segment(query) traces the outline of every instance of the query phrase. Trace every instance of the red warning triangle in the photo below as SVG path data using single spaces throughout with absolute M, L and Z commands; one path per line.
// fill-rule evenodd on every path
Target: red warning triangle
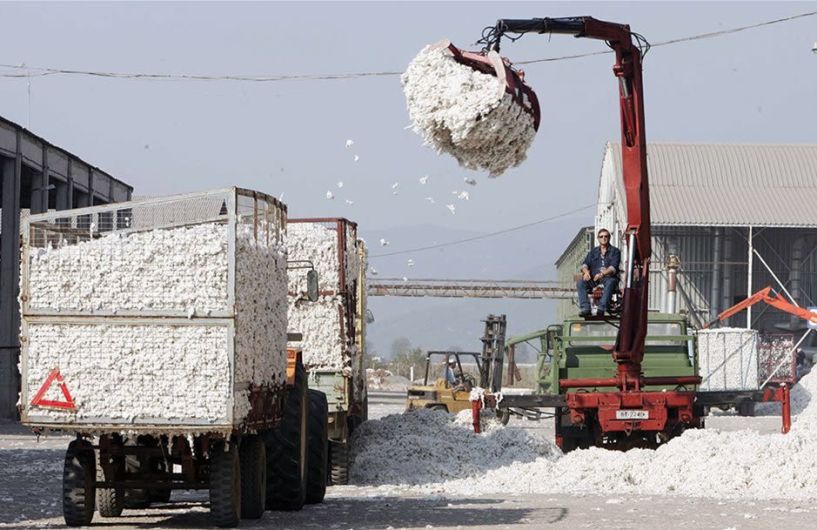
M 44 383 L 32 400 L 29 405 L 47 408 L 53 408 L 70 410 L 75 411 L 76 407 L 72 397 L 70 394 L 58 368 L 54 368 L 49 374 Z M 45 395 L 55 380 L 58 384 L 64 398 L 63 401 L 43 399 Z

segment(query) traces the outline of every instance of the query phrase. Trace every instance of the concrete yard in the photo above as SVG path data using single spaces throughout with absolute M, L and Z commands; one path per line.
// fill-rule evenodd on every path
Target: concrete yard
M 325 504 L 308 506 L 299 512 L 268 512 L 260 521 L 243 521 L 241 528 L 319 528 L 323 529 L 454 528 L 585 528 L 632 529 L 675 528 L 756 530 L 774 527 L 796 529 L 812 528 L 817 512 L 812 503 L 800 501 L 768 500 L 703 499 L 674 496 L 625 496 L 612 491 L 605 495 L 486 495 L 463 497 L 385 495 L 372 486 L 330 487 Z M 63 528 L 60 499 L 60 482 L 63 455 L 70 436 L 35 437 L 16 424 L 4 423 L 0 425 L 0 466 L 4 471 L 0 478 L 0 528 Z M 172 503 L 145 510 L 126 510 L 121 518 L 105 519 L 95 516 L 94 526 L 102 528 L 139 529 L 143 528 L 194 529 L 209 527 L 207 492 L 174 492 Z M 770 416 L 753 418 L 720 416 L 710 418 L 709 427 L 727 430 L 750 428 L 765 433 L 777 431 L 779 418 Z M 402 411 L 403 393 L 376 392 L 371 395 L 371 417 L 375 419 Z M 551 421 L 532 422 L 512 420 L 511 425 L 551 435 Z

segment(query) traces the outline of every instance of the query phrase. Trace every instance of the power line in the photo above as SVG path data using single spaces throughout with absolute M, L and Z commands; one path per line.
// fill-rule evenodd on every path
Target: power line
M 458 245 L 465 243 L 484 239 L 500 235 L 563 218 L 595 206 L 595 204 L 590 204 L 569 211 L 546 218 L 494 232 L 490 233 L 454 241 L 413 248 L 405 250 L 367 256 L 370 259 L 412 253 Z
M 713 38 L 736 33 L 767 26 L 792 21 L 798 19 L 817 15 L 817 11 L 815 11 L 762 22 L 745 26 L 711 32 L 703 33 L 654 43 L 650 43 L 650 47 L 657 47 Z M 514 64 L 521 65 L 558 61 L 562 60 L 582 58 L 613 53 L 611 49 L 598 51 L 557 57 L 515 62 Z
M 310 81 L 355 79 L 377 77 L 392 77 L 402 75 L 401 71 L 383 71 L 328 74 L 247 75 L 132 73 L 124 72 L 98 71 L 30 66 L 23 64 L 0 64 L 0 68 L 4 68 L 18 71 L 0 73 L 0 78 L 26 78 L 59 75 L 89 76 L 102 78 L 148 80 L 157 81 L 219 81 L 260 82 L 265 83 L 272 82 L 305 80 Z M 718 37 L 817 15 L 817 10 L 791 16 L 728 29 L 704 33 L 653 43 L 652 47 L 658 47 Z M 521 61 L 514 64 L 522 65 L 576 59 L 612 53 L 609 49 L 600 51 Z

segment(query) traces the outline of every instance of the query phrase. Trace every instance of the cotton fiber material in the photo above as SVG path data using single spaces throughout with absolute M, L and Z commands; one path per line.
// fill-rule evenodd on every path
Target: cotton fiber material
M 186 420 L 209 422 L 240 424 L 250 410 L 248 395 L 252 386 L 275 390 L 284 384 L 286 365 L 286 251 L 282 245 L 266 238 L 266 227 L 262 221 L 256 241 L 254 227 L 239 216 L 236 228 L 234 306 L 229 307 L 229 230 L 226 224 L 213 223 L 124 234 L 113 233 L 87 242 L 55 248 L 35 249 L 31 259 L 29 289 L 33 306 L 54 316 L 70 310 L 84 315 L 80 324 L 29 324 L 27 382 L 30 395 L 40 388 L 51 369 L 58 367 L 77 402 L 77 413 L 36 408 L 31 411 L 71 421 L 105 417 L 105 422 L 125 424 L 135 420 L 173 420 L 183 427 Z M 132 310 L 141 320 L 125 324 L 114 316 L 89 318 L 94 311 L 114 312 Z M 225 311 L 224 317 L 234 316 L 234 337 L 228 321 L 214 322 L 211 311 Z M 189 319 L 186 323 L 174 323 L 156 314 Z
M 348 363 L 343 354 L 344 349 L 343 332 L 340 325 L 341 321 L 341 304 L 340 297 L 334 296 L 327 296 L 314 303 L 307 300 L 290 300 L 288 330 L 302 334 L 303 339 L 299 344 L 303 351 L 304 362 L 306 366 L 313 369 L 342 370 Z
M 75 311 L 88 312 L 131 310 L 146 311 L 176 311 L 201 315 L 217 310 L 226 310 L 228 293 L 227 230 L 225 225 L 210 223 L 188 227 L 123 234 L 114 233 L 92 240 L 55 248 L 32 249 L 29 286 L 29 308 L 53 311 Z
M 622 452 L 596 448 L 574 451 L 563 456 L 547 441 L 515 428 L 494 426 L 482 435 L 473 434 L 466 414 L 458 418 L 439 412 L 421 410 L 367 422 L 357 431 L 354 441 L 354 462 L 351 475 L 354 484 L 376 486 L 384 494 L 403 492 L 455 495 L 549 493 L 573 493 L 659 495 L 677 495 L 718 498 L 777 498 L 817 500 L 817 452 L 813 449 L 817 434 L 817 404 L 812 401 L 802 410 L 789 434 L 761 434 L 751 431 L 721 432 L 716 430 L 692 429 L 655 450 L 638 449 Z M 808 374 L 797 386 L 801 400 L 817 391 L 817 374 Z
M 319 291 L 342 291 L 340 284 L 338 253 L 338 236 L 335 226 L 329 227 L 319 223 L 290 222 L 288 226 L 286 243 L 290 260 L 309 260 L 314 265 L 319 276 Z M 346 268 L 345 272 L 346 280 L 346 287 L 351 287 L 357 277 L 359 267 L 354 235 L 350 226 L 346 231 L 346 244 L 345 254 Z M 289 277 L 289 293 L 306 293 L 306 271 L 296 270 Z
M 516 462 L 531 463 L 538 458 L 552 460 L 560 451 L 549 442 L 533 436 L 523 430 L 513 428 L 497 429 L 481 434 L 475 434 L 466 426 L 456 422 L 455 417 L 444 412 L 421 409 L 365 422 L 355 432 L 352 442 L 354 465 L 352 469 L 352 482 L 360 484 L 372 484 L 417 485 L 479 475 L 492 468 Z
M 411 120 L 415 131 L 423 137 L 425 143 L 439 152 L 444 152 L 454 156 L 464 168 L 489 171 L 491 176 L 498 176 L 508 169 L 522 163 L 535 134 L 533 118 L 520 107 L 504 89 L 504 82 L 495 76 L 481 73 L 457 62 L 447 48 L 425 47 L 411 62 L 401 79 Z
M 742 328 L 720 328 L 697 331 L 697 338 L 700 370 L 703 381 L 700 388 L 707 391 L 724 390 L 750 390 L 757 389 L 760 385 L 758 369 L 758 331 Z
M 267 243 L 264 237 L 255 238 L 252 225 L 238 219 L 236 244 L 236 277 L 235 292 L 237 312 L 235 342 L 235 381 L 238 385 L 279 386 L 284 384 L 286 365 L 287 303 L 287 253 L 283 245 L 271 241 Z M 249 404 L 243 397 L 240 404 L 238 397 L 236 405 Z M 264 234 L 263 221 L 257 233 Z M 243 419 L 246 413 L 235 415 Z
M 96 418 L 111 418 L 124 423 L 155 418 L 180 421 L 194 419 L 208 422 L 225 421 L 229 412 L 228 405 L 232 396 L 228 352 L 229 330 L 225 325 L 182 325 L 32 324 L 28 331 L 31 344 L 28 357 L 27 387 L 34 392 L 40 388 L 53 368 L 58 367 L 70 393 L 76 402 L 78 412 L 69 416 L 79 421 Z M 38 408 L 35 413 L 56 418 L 66 417 L 66 412 Z M 63 400 L 58 385 L 54 384 L 45 399 Z
M 303 350 L 304 364 L 311 369 L 338 371 L 345 370 L 351 372 L 354 337 L 347 336 L 347 331 L 341 324 L 352 315 L 347 315 L 340 292 L 353 290 L 360 273 L 361 262 L 358 254 L 357 243 L 352 225 L 347 223 L 343 229 L 346 246 L 343 250 L 345 285 L 341 286 L 339 256 L 340 240 L 336 224 L 290 222 L 288 226 L 287 243 L 290 260 L 308 260 L 314 265 L 319 277 L 319 291 L 327 293 L 316 302 L 311 302 L 305 298 L 306 286 L 306 273 L 295 269 L 289 276 L 289 331 L 301 333 L 304 339 L 297 345 Z

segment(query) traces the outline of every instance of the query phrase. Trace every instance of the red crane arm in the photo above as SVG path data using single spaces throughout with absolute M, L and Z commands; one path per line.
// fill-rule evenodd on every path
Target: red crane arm
M 603 21 L 589 17 L 541 18 L 526 20 L 498 20 L 488 46 L 499 52 L 499 39 L 505 33 L 559 33 L 606 41 L 615 53 L 613 72 L 619 81 L 623 180 L 626 195 L 628 254 L 625 289 L 623 295 L 623 310 L 613 357 L 617 363 L 619 387 L 623 390 L 638 390 L 641 385 L 641 370 L 647 326 L 649 264 L 651 253 L 650 217 L 642 75 L 642 54 L 628 25 Z
M 762 301 L 773 307 L 813 323 L 817 323 L 817 314 L 803 308 L 797 306 L 787 301 L 769 286 L 755 293 L 738 303 L 720 313 L 715 320 L 707 324 L 704 329 L 708 328 L 713 324 L 724 320 L 753 305 Z

